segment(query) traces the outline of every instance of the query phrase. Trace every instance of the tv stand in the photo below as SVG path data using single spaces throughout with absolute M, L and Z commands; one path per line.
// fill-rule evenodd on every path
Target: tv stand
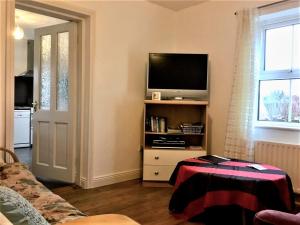
M 205 102 L 209 101 L 205 98 L 202 99 L 202 98 L 185 97 L 178 96 L 174 97 L 166 97 L 162 96 L 161 99 L 161 101 L 201 101 Z M 146 96 L 146 100 L 152 100 L 151 98 L 147 97 Z
M 144 118 L 143 147 L 144 151 L 143 166 L 143 181 L 168 181 L 178 162 L 187 159 L 206 155 L 207 153 L 208 116 L 207 111 L 208 101 L 202 101 L 190 100 L 186 98 L 182 100 L 176 100 L 168 98 L 170 100 L 162 100 L 158 101 L 154 100 L 144 100 Z M 201 132 L 185 131 L 181 130 L 180 127 L 182 123 L 191 124 L 202 123 L 204 127 Z M 168 129 L 160 130 L 160 118 L 164 118 L 164 127 Z M 167 141 L 164 143 L 159 143 L 160 138 Z M 182 142 L 180 141 L 184 141 L 184 146 L 181 146 Z M 177 143 L 173 140 L 179 140 Z M 169 139 L 170 143 L 166 143 Z

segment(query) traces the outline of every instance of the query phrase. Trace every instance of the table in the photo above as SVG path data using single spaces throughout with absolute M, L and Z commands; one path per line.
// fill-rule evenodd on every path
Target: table
M 178 163 L 170 179 L 170 184 L 175 185 L 175 190 L 171 198 L 169 205 L 169 210 L 178 217 L 188 220 L 200 215 L 210 208 L 217 206 L 237 206 L 249 210 L 253 212 L 257 212 L 263 209 L 272 209 L 284 211 L 291 211 L 294 207 L 294 198 L 291 180 L 287 174 L 278 168 L 270 165 L 266 165 L 262 164 L 267 170 L 258 170 L 248 166 L 253 163 L 245 161 L 232 159 L 228 161 L 217 164 L 210 163 L 199 158 L 192 158 Z

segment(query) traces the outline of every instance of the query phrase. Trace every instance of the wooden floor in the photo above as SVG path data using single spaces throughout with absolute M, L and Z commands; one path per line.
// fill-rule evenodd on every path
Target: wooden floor
M 21 162 L 27 165 L 31 171 L 32 165 L 32 148 L 28 147 L 29 148 L 16 148 L 14 149 L 15 153 L 20 161 Z
M 83 212 L 89 215 L 93 215 L 110 213 L 125 214 L 143 225 L 195 225 L 200 223 L 185 222 L 175 218 L 169 214 L 168 207 L 169 201 L 173 190 L 172 187 L 144 187 L 139 179 L 125 182 L 97 188 L 93 189 L 85 190 L 73 185 L 74 186 L 67 186 L 50 189 L 55 193 L 59 195 Z M 298 195 L 296 201 L 300 202 L 300 196 Z M 297 210 L 299 213 L 300 209 L 298 204 Z
M 88 190 L 84 190 L 75 186 L 69 186 L 52 189 L 53 192 L 59 195 L 83 212 L 89 215 L 93 215 L 111 213 L 124 214 L 144 225 L 196 225 L 197 223 L 184 222 L 184 221 L 176 219 L 171 215 L 169 214 L 168 207 L 170 197 L 173 191 L 171 187 L 144 187 L 139 179 L 126 182 Z

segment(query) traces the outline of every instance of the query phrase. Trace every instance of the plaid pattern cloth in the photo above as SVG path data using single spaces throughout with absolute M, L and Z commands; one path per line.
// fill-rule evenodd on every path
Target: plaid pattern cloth
M 294 207 L 294 198 L 291 180 L 287 174 L 278 168 L 268 165 L 263 165 L 267 170 L 258 170 L 248 166 L 254 163 L 245 161 L 232 159 L 228 161 L 216 164 L 211 163 L 198 159 L 189 159 L 178 163 L 170 179 L 169 183 L 175 186 L 175 190 L 171 198 L 169 205 L 169 210 L 178 217 L 188 220 L 206 211 L 205 210 L 215 206 L 230 206 L 234 205 L 255 212 L 265 209 L 274 209 L 284 211 L 291 211 Z

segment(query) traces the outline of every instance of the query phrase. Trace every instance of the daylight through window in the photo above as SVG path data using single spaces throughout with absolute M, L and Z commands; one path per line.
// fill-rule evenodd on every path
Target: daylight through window
M 258 119 L 261 121 L 272 121 L 283 122 L 300 123 L 300 20 L 290 20 L 283 23 L 272 24 L 267 26 L 263 29 L 264 51 L 263 50 L 264 64 L 261 70 L 259 85 L 259 106 Z

